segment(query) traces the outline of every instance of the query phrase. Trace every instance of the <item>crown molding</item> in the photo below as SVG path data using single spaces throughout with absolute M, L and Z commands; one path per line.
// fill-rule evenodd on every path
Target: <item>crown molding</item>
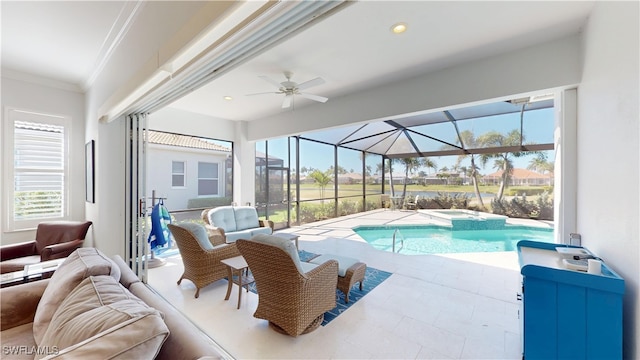
M 41 76 L 35 74 L 27 73 L 12 69 L 2 68 L 0 72 L 1 77 L 35 84 L 78 93 L 84 94 L 85 90 L 77 84 L 70 83 Z

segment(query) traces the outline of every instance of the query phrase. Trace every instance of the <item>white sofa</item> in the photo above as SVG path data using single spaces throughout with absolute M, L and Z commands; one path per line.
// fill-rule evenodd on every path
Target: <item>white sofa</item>
M 246 206 L 222 206 L 204 211 L 207 216 L 203 216 L 208 230 L 211 236 L 222 236 L 226 243 L 233 243 L 238 239 L 250 239 L 254 236 L 260 234 L 272 235 L 273 231 L 273 222 L 269 220 L 259 220 L 257 211 L 254 207 Z

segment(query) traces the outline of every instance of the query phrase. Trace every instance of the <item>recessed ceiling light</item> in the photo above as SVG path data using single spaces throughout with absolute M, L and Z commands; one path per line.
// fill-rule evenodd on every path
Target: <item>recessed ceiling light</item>
M 223 99 L 229 101 L 233 100 L 234 99 L 230 96 L 224 96 Z
M 391 31 L 395 34 L 400 34 L 406 31 L 407 29 L 407 25 L 408 24 L 400 22 L 402 23 L 397 23 L 393 25 L 392 24 Z

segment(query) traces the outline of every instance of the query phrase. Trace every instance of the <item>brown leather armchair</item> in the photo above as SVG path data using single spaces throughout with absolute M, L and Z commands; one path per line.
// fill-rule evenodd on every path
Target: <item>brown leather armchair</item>
M 87 232 L 92 223 L 91 221 L 53 221 L 49 222 L 43 222 L 38 225 L 35 240 L 26 242 L 0 246 L 0 273 L 4 273 L 23 270 L 25 265 L 35 264 L 39 262 L 67 257 L 75 250 L 83 245 L 83 242 Z

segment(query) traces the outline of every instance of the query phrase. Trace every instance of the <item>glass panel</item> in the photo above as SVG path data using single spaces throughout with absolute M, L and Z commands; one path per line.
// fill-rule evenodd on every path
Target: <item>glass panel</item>
M 378 154 L 386 154 L 396 140 L 400 136 L 400 131 L 398 130 L 391 135 L 392 136 L 387 136 L 383 139 L 382 139 L 374 145 L 366 149 L 366 151 Z
M 255 164 L 256 167 L 255 172 L 255 198 L 256 204 L 255 204 L 258 209 L 260 216 L 260 211 L 265 209 L 267 201 L 267 183 L 266 152 L 266 141 L 257 141 L 255 147 L 256 145 Z
M 465 144 L 468 149 L 500 146 L 519 145 L 519 135 L 514 137 L 515 133 L 519 134 L 520 128 L 520 113 L 518 113 L 486 117 L 460 121 L 457 122 L 460 132 L 469 131 L 473 134 L 477 140 L 476 144 Z
M 287 181 L 288 171 L 280 169 L 277 170 L 269 170 L 269 187 L 268 194 L 269 202 L 267 208 L 268 214 L 268 219 L 274 221 L 275 228 L 278 229 L 288 227 L 287 218 Z
M 218 168 L 217 164 L 213 163 L 199 162 L 198 165 L 198 176 L 200 179 L 204 178 L 208 179 L 217 178 L 218 176 Z
M 301 176 L 300 183 L 301 200 L 324 199 L 331 199 L 335 197 L 334 176 L 332 169 L 334 165 L 334 147 L 329 145 L 323 144 L 301 139 L 300 142 L 300 172 Z
M 300 218 L 299 220 L 300 224 L 304 224 L 327 219 L 335 217 L 335 200 L 318 200 L 316 201 L 308 201 L 300 203 Z
M 523 125 L 524 141 L 525 144 L 537 144 L 554 143 L 554 129 L 555 123 L 553 107 L 552 108 L 544 109 L 525 112 L 524 117 L 524 127 Z
M 434 112 L 432 113 L 422 114 L 399 119 L 393 121 L 405 127 L 410 127 L 418 125 L 433 124 L 445 122 L 449 122 L 449 120 L 443 112 Z
M 357 197 L 353 197 L 343 198 L 339 199 L 338 208 L 338 216 L 344 216 L 361 212 L 363 211 L 362 196 Z
M 390 132 L 397 129 L 395 126 L 390 125 L 385 122 L 376 122 L 368 124 L 345 140 L 343 143 L 346 144 L 355 140 L 359 140 L 364 139 L 371 136 L 375 136 L 381 133 L 386 132 Z
M 332 144 L 337 144 L 341 141 L 345 139 L 364 125 L 353 125 L 344 127 L 331 129 L 305 134 L 304 137 L 309 139 L 316 140 Z
M 338 204 L 338 212 L 339 216 L 351 214 L 362 211 L 362 199 L 364 187 L 362 170 L 363 162 L 363 152 L 344 148 L 338 148 L 338 198 L 350 197 L 350 199 L 340 200 Z
M 218 190 L 218 180 L 204 179 L 199 179 L 198 182 L 198 194 L 199 196 L 208 195 L 217 195 L 218 193 L 217 188 Z
M 442 143 L 429 139 L 427 143 L 423 143 L 419 136 L 414 137 L 414 141 L 419 142 L 418 148 L 422 151 L 450 150 L 454 148 L 444 143 L 455 144 L 458 144 L 458 136 L 454 124 L 450 122 L 426 125 L 412 127 L 410 133 L 413 137 L 414 132 L 434 138 L 444 142 Z
M 279 138 L 281 139 L 269 140 L 267 144 L 268 145 L 267 149 L 268 155 L 267 155 L 270 167 L 288 167 L 289 150 L 288 146 L 288 142 L 287 138 Z
M 184 174 L 184 162 L 178 161 L 173 161 L 172 164 L 172 169 L 173 173 L 178 174 Z
M 365 157 L 366 175 L 365 187 L 366 195 L 366 210 L 376 209 L 381 207 L 380 197 L 374 194 L 382 194 L 382 156 L 374 154 L 367 153 Z
M 184 176 L 182 175 L 172 175 L 172 186 L 175 187 L 184 187 Z

